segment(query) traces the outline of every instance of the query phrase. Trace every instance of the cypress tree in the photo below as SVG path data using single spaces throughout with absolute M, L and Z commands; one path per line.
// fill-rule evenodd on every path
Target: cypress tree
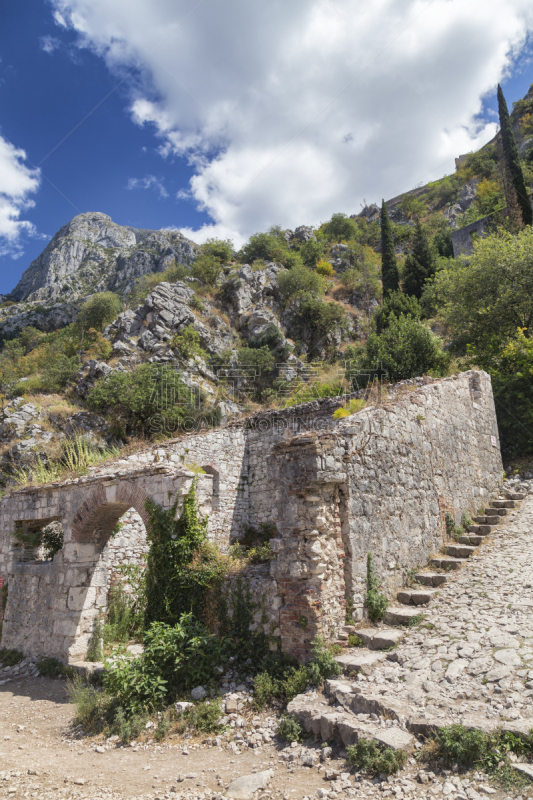
M 499 83 L 497 93 L 502 147 L 505 170 L 516 198 L 516 202 L 520 209 L 523 224 L 530 226 L 533 222 L 533 211 L 526 187 L 520 162 L 518 150 L 513 131 L 512 124 L 503 92 Z M 514 198 L 507 198 L 509 208 L 513 205 Z
M 390 293 L 399 289 L 399 277 L 394 246 L 394 242 L 392 230 L 385 201 L 382 199 L 381 218 L 381 242 L 382 264 L 382 273 L 383 295 L 385 299 Z
M 406 257 L 403 284 L 403 289 L 406 294 L 416 297 L 420 300 L 425 282 L 435 274 L 435 258 L 426 235 L 419 220 L 417 220 L 416 225 L 412 252 Z

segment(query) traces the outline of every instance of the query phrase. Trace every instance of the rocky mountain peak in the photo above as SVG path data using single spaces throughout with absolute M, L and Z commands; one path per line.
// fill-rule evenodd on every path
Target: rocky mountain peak
M 75 217 L 56 233 L 39 257 L 32 262 L 11 294 L 10 299 L 16 302 L 66 300 L 70 302 L 97 291 L 112 290 L 122 292 L 129 291 L 138 277 L 151 272 L 160 272 L 175 264 L 190 264 L 197 252 L 198 246 L 175 230 L 154 231 L 118 225 L 106 214 L 99 212 L 86 212 Z

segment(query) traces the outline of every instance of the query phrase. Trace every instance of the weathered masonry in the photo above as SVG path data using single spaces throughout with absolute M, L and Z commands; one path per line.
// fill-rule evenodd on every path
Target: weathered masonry
M 276 554 L 268 570 L 257 570 L 250 582 L 255 598 L 268 598 L 255 623 L 281 639 L 283 649 L 304 657 L 316 633 L 335 639 L 345 620 L 347 600 L 357 620 L 363 617 L 367 552 L 372 551 L 386 590 L 391 593 L 403 583 L 406 571 L 424 564 L 442 545 L 445 537 L 444 514 L 449 510 L 459 522 L 462 512 L 475 512 L 502 483 L 502 467 L 490 378 L 485 372 L 471 371 L 450 378 L 412 382 L 393 387 L 379 405 L 370 405 L 354 415 L 334 422 L 331 414 L 340 401 L 319 401 L 294 408 L 260 414 L 237 425 L 186 436 L 92 471 L 90 476 L 60 484 L 16 491 L 0 502 L 0 574 L 9 586 L 1 646 L 19 648 L 26 653 L 83 659 L 97 616 L 105 610 L 110 575 L 116 561 L 135 559 L 142 546 L 142 528 L 148 521 L 144 506 L 146 496 L 168 508 L 177 494 L 183 497 L 195 476 L 190 466 L 204 468 L 197 485 L 203 511 L 209 514 L 209 537 L 223 548 L 243 534 L 245 526 L 274 521 L 280 535 L 270 541 Z M 64 529 L 64 548 L 51 562 L 24 562 L 11 537 L 15 525 L 42 526 L 58 520 Z M 117 536 L 111 536 L 120 518 L 129 520 Z

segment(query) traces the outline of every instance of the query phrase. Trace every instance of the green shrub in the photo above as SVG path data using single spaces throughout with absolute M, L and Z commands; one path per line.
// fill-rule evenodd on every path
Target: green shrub
M 348 647 L 353 648 L 363 647 L 363 641 L 360 637 L 355 634 L 349 634 L 348 639 Z
M 14 666 L 21 662 L 24 657 L 23 653 L 15 649 L 0 648 L 0 663 L 4 668 Z
M 42 390 L 49 392 L 59 392 L 63 390 L 72 376 L 80 366 L 79 359 L 75 356 L 70 357 L 62 353 L 58 353 L 45 367 L 42 372 L 40 379 Z
M 279 696 L 280 692 L 279 685 L 279 681 L 267 672 L 263 672 L 256 675 L 253 680 L 254 692 L 254 706 L 259 710 L 270 703 Z
M 304 293 L 319 296 L 323 294 L 325 290 L 325 281 L 323 277 L 313 270 L 303 266 L 297 266 L 284 272 L 280 272 L 277 277 L 278 286 L 283 297 L 286 302 Z
M 220 259 L 212 255 L 202 254 L 194 261 L 191 271 L 191 275 L 198 280 L 205 286 L 214 286 L 222 273 L 222 268 Z
M 144 627 L 145 586 L 144 588 L 145 577 L 144 570 L 137 568 L 134 580 L 133 593 L 125 592 L 122 582 L 112 585 L 109 591 L 108 608 L 103 633 L 104 645 L 113 642 L 124 642 L 142 634 Z M 124 565 L 125 569 L 123 575 L 127 574 L 126 569 L 130 566 L 130 573 L 134 571 L 133 565 Z M 132 580 L 130 574 L 126 579 L 129 584 Z
M 407 760 L 407 753 L 395 750 L 389 747 L 383 748 L 374 740 L 360 739 L 357 744 L 346 747 L 348 764 L 359 771 L 364 770 L 370 775 L 374 775 L 383 774 L 388 776 L 400 770 L 405 764 Z
M 199 334 L 192 325 L 188 325 L 174 335 L 171 341 L 171 347 L 177 350 L 182 359 L 188 360 L 192 358 L 199 357 L 205 358 L 206 354 L 201 345 L 201 338 Z
M 49 560 L 52 560 L 57 553 L 62 549 L 64 540 L 64 534 L 62 529 L 58 526 L 49 525 L 42 529 L 42 539 L 41 539 L 45 557 Z
M 216 258 L 223 263 L 227 263 L 232 260 L 234 247 L 233 246 L 233 242 L 229 239 L 225 240 L 214 238 L 209 238 L 201 247 L 202 254 Z
M 103 657 L 102 644 L 103 631 L 100 620 L 97 620 L 94 626 L 89 642 L 86 658 L 87 662 L 101 662 Z
M 299 295 L 292 309 L 290 328 L 291 336 L 306 345 L 308 358 L 312 359 L 325 353 L 327 357 L 333 357 L 336 351 L 335 333 L 342 332 L 346 329 L 347 322 L 346 313 L 340 305 L 334 302 L 328 303 L 318 296 L 308 293 Z
M 160 622 L 153 622 L 145 633 L 144 641 L 145 651 L 139 658 L 134 660 L 117 657 L 113 662 L 105 662 L 104 687 L 127 713 L 138 713 L 144 709 L 158 709 L 170 704 L 181 694 L 200 684 L 207 683 L 216 676 L 215 668 L 225 663 L 228 657 L 229 643 L 225 638 L 211 633 L 190 614 L 183 614 L 179 622 L 173 626 Z
M 193 727 L 196 732 L 206 734 L 221 732 L 222 727 L 219 723 L 222 713 L 221 705 L 219 700 L 205 700 L 195 704 L 186 710 L 184 717 L 188 724 Z
M 321 636 L 317 636 L 313 642 L 310 661 L 308 667 L 308 674 L 311 682 L 318 685 L 324 680 L 338 675 L 342 672 L 342 668 L 334 658 L 331 650 Z
M 289 268 L 302 263 L 300 254 L 290 250 L 283 236 L 283 233 L 279 227 L 275 226 L 266 233 L 258 233 L 251 236 L 248 243 L 244 245 L 239 254 L 239 258 L 242 263 L 252 263 L 258 260 L 262 260 L 270 262 L 275 262 Z
M 60 661 L 58 659 L 51 657 L 40 659 L 38 666 L 39 675 L 45 677 L 55 679 L 75 673 L 70 667 L 70 669 Z
M 258 348 L 248 347 L 243 347 L 238 350 L 238 356 L 239 366 L 244 367 L 246 376 L 246 383 L 250 388 L 253 395 L 259 399 L 261 398 L 263 393 L 271 384 L 273 377 L 276 359 L 267 345 Z
M 287 703 L 299 694 L 303 693 L 313 680 L 310 670 L 303 665 L 298 668 L 294 668 L 289 671 L 280 685 L 280 692 Z
M 435 732 L 420 755 L 427 760 L 439 760 L 449 766 L 457 766 L 467 769 L 477 769 L 492 773 L 499 771 L 502 778 L 509 780 L 511 771 L 507 756 L 511 752 L 519 756 L 531 756 L 533 752 L 533 729 L 528 736 L 516 735 L 507 731 L 498 730 L 488 733 L 478 730 L 470 730 L 459 724 L 441 728 Z M 504 764 L 503 770 L 500 766 L 503 760 Z
M 373 555 L 369 552 L 367 558 L 367 569 L 365 603 L 370 618 L 373 623 L 382 620 L 388 606 L 388 599 L 380 591 L 381 587 L 381 583 L 375 571 L 373 560 Z
M 147 536 L 150 547 L 147 561 L 146 582 L 146 625 L 155 622 L 164 622 L 170 625 L 178 623 L 184 614 L 191 612 L 201 619 L 207 599 L 207 591 L 214 581 L 221 576 L 221 565 L 214 550 L 207 544 L 207 517 L 202 518 L 199 512 L 194 482 L 184 500 L 181 516 L 176 520 L 179 496 L 167 511 L 149 499 L 145 503 L 150 517 L 150 530 Z
M 88 395 L 87 404 L 93 410 L 107 414 L 113 421 L 118 435 L 129 430 L 150 432 L 161 431 L 167 434 L 177 430 L 186 421 L 199 420 L 205 415 L 195 410 L 199 399 L 202 404 L 203 397 L 198 398 L 196 393 L 184 384 L 173 366 L 146 363 L 138 366 L 130 372 L 114 372 L 106 378 L 99 379 Z
M 75 705 L 75 714 L 74 723 L 81 724 L 86 733 L 97 732 L 105 728 L 105 720 L 112 707 L 112 699 L 107 693 L 94 686 L 89 684 L 78 675 L 76 675 L 66 683 L 70 702 Z
M 381 365 L 393 382 L 423 375 L 429 372 L 436 374 L 445 374 L 451 358 L 441 350 L 439 339 L 427 328 L 416 319 L 402 314 L 397 318 L 391 314 L 388 318 L 388 325 L 379 336 L 375 330 L 371 332 L 367 341 L 364 365 L 370 368 Z
M 354 238 L 358 238 L 358 226 L 356 221 L 351 219 L 344 213 L 335 213 L 328 222 L 323 225 L 321 229 L 325 237 L 332 242 L 337 242 L 346 241 Z
M 127 714 L 120 705 L 114 714 L 110 729 L 113 734 L 119 736 L 123 743 L 127 745 L 131 740 L 135 739 L 145 730 L 148 717 L 147 713 Z M 159 725 L 156 734 L 156 739 L 159 728 Z
M 76 321 L 84 330 L 93 329 L 100 332 L 105 326 L 114 321 L 121 312 L 123 308 L 123 304 L 121 298 L 112 292 L 108 291 L 98 293 L 94 295 L 82 305 Z
M 283 716 L 278 727 L 277 734 L 281 739 L 289 743 L 302 741 L 305 735 L 302 727 L 298 721 L 288 716 Z
M 421 309 L 419 300 L 416 297 L 404 294 L 400 290 L 389 294 L 381 306 L 377 309 L 372 318 L 374 323 L 376 333 L 381 334 L 389 325 L 389 320 L 391 315 L 398 319 L 401 316 L 408 316 L 418 320 L 421 315 Z

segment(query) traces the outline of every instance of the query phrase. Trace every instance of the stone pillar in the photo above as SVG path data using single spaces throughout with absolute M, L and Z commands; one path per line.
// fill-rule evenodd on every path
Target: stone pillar
M 302 660 L 308 659 L 313 639 L 318 635 L 327 640 L 336 640 L 345 620 L 344 548 L 342 540 L 339 507 L 339 485 L 346 477 L 342 469 L 343 447 L 335 436 L 302 435 L 282 443 L 275 448 L 271 464 L 271 478 L 276 480 L 280 495 L 278 499 L 278 527 L 281 537 L 270 542 L 278 557 L 271 565 L 271 575 L 277 580 L 283 603 L 280 613 L 280 625 L 282 649 Z

